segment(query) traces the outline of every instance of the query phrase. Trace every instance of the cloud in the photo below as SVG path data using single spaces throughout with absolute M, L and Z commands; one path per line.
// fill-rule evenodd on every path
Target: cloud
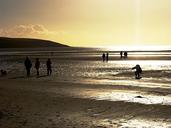
M 0 29 L 0 36 L 15 37 L 37 37 L 50 36 L 54 36 L 59 34 L 59 33 L 54 31 L 50 31 L 43 26 L 44 25 L 37 24 L 35 25 L 17 25 L 11 28 Z
M 40 32 L 45 31 L 47 31 L 44 26 L 40 25 L 34 25 L 32 28 L 36 31 Z

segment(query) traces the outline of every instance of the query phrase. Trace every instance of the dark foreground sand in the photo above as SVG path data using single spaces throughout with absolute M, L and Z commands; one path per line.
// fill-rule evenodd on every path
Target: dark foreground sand
M 85 89 L 99 89 L 97 88 L 84 85 L 80 85 L 76 84 L 44 82 L 29 81 L 29 79 L 23 80 L 18 80 L 0 79 L 0 128 L 119 128 L 117 127 L 124 128 L 141 127 L 145 128 L 156 127 L 164 127 L 168 128 L 171 127 L 171 106 L 163 105 L 147 105 L 135 103 L 131 103 L 119 101 L 114 102 L 110 101 L 97 100 L 89 98 L 78 97 L 73 94 Z

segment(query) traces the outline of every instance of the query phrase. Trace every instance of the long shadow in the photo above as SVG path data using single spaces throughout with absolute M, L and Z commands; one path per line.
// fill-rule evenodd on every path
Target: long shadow
M 27 78 L 24 76 L 17 76 L 9 78 L 10 79 L 16 79 Z
M 47 75 L 41 75 L 36 78 L 38 78 L 47 77 Z
M 30 78 L 35 78 L 33 77 L 38 78 L 48 77 L 46 76 L 48 75 L 42 75 L 40 76 L 29 76 L 31 77 L 23 76 L 17 76 L 9 78 L 10 79 L 17 79 Z

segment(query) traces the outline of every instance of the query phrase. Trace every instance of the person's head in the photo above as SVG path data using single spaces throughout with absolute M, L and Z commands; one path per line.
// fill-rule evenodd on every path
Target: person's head
M 36 58 L 36 61 L 39 61 L 39 58 Z
M 139 63 L 138 65 L 137 63 L 136 67 L 140 67 Z

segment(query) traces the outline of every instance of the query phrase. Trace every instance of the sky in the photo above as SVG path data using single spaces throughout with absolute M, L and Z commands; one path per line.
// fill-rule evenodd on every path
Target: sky
M 171 44 L 171 0 L 0 0 L 0 36 L 11 37 L 18 37 L 39 38 L 44 39 L 51 40 L 72 46 L 80 46 L 91 47 L 123 45 L 135 45 L 139 46 L 144 45 L 167 45 Z

